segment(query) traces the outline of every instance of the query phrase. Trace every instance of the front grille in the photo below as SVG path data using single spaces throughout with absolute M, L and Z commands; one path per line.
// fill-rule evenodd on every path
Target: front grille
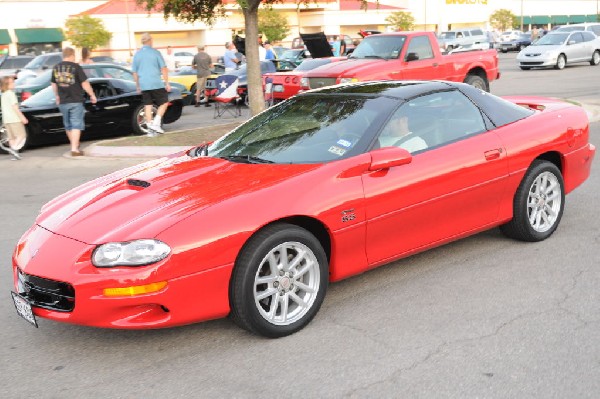
M 309 87 L 312 89 L 335 85 L 336 83 L 336 78 L 329 78 L 315 77 L 313 78 L 309 78 Z
M 543 64 L 543 62 L 521 62 L 520 64 L 523 66 L 538 66 Z
M 18 287 L 19 294 L 26 298 L 30 302 L 32 306 L 63 312 L 70 312 L 74 309 L 75 303 L 75 292 L 73 286 L 68 283 L 43 278 L 27 274 L 18 270 Z

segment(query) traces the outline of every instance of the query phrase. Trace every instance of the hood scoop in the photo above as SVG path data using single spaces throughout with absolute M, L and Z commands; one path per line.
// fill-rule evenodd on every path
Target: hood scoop
M 127 179 L 126 181 L 127 185 L 132 186 L 138 188 L 146 188 L 150 186 L 151 184 L 150 182 L 142 180 L 136 179 Z

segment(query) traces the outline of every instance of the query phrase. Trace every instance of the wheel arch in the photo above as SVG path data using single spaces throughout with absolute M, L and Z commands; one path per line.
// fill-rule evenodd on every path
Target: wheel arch
M 563 175 L 564 173 L 564 160 L 562 154 L 556 151 L 548 151 L 536 157 L 536 160 L 544 160 L 552 163 L 560 170 Z
M 488 92 L 489 90 L 489 81 L 486 70 L 482 67 L 481 66 L 478 66 L 471 68 L 467 73 L 465 77 L 465 82 L 469 76 L 477 76 L 483 79 L 486 85 L 487 89 Z

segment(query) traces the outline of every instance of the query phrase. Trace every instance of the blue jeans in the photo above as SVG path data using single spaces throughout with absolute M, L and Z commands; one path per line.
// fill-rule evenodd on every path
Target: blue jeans
M 66 104 L 59 104 L 59 109 L 63 117 L 63 121 L 66 131 L 70 131 L 75 129 L 83 131 L 85 128 L 84 119 L 85 109 L 83 103 L 68 103 Z

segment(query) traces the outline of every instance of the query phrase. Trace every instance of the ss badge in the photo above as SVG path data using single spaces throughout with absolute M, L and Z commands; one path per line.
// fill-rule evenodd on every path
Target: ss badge
M 356 217 L 354 210 L 355 209 L 349 209 L 341 212 L 342 216 L 341 220 L 342 220 L 343 223 L 351 221 L 357 218 Z

